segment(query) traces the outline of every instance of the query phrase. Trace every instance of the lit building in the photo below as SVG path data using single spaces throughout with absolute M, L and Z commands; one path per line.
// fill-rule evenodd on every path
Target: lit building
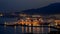
M 25 20 L 25 24 L 31 26 L 31 20 Z
M 37 26 L 41 24 L 49 24 L 54 25 L 54 22 L 55 18 L 50 16 L 51 17 L 44 17 L 40 15 L 30 15 L 24 14 L 20 14 L 21 17 L 22 15 L 22 19 L 19 20 L 18 24 L 20 24 L 25 25 L 23 24 L 27 25 L 32 26 L 30 25 Z
M 25 23 L 26 22 L 22 19 L 21 18 L 18 22 L 18 24 L 20 24 L 24 25 Z
M 39 21 L 37 20 L 33 20 L 32 24 L 33 22 L 33 26 L 39 26 Z
M 60 20 L 55 20 L 55 25 L 59 25 L 58 24 L 60 25 Z

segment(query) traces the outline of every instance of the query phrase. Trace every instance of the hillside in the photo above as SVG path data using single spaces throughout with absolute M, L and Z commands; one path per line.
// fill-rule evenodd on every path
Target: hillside
M 52 4 L 51 4 L 47 6 L 40 8 L 34 9 L 30 9 L 22 11 L 21 13 L 32 14 L 60 14 L 60 3 L 54 3 Z

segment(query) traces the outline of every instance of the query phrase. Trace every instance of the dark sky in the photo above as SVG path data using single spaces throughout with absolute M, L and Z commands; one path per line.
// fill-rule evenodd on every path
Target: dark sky
M 60 0 L 0 0 L 0 10 L 9 10 L 13 11 L 17 10 L 20 11 L 28 9 L 38 8 L 49 5 L 49 4 L 57 2 L 60 2 Z

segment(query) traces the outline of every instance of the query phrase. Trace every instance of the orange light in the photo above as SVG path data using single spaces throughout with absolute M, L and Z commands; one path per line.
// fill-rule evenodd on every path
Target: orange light
M 60 24 L 60 20 L 55 20 L 56 25 Z
M 24 20 L 23 19 L 19 21 L 18 25 L 19 24 L 25 25 L 23 24 L 30 26 L 39 26 L 40 21 L 39 21 L 36 19 L 32 21 L 31 22 L 31 18 L 26 18 L 28 19 Z

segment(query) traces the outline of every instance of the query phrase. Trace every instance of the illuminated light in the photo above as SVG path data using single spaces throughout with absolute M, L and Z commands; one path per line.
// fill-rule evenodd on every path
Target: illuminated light
M 7 23 L 5 21 L 4 26 L 5 28 L 7 24 Z
M 3 16 L 3 14 L 0 14 L 0 16 Z
M 37 20 L 37 18 L 32 19 L 30 18 L 26 18 L 26 20 L 21 19 L 18 23 L 19 24 L 25 25 L 23 24 L 30 26 L 40 26 L 39 23 L 40 25 L 40 21 Z M 42 19 L 41 21 L 43 21 Z M 32 20 L 34 21 L 31 21 Z
M 43 23 L 44 22 L 42 18 L 40 18 L 39 21 L 41 23 Z
M 14 26 L 14 29 L 16 29 L 16 26 Z
M 23 20 L 21 20 L 17 23 L 20 24 L 24 25 L 25 23 L 25 21 Z
M 22 32 L 24 32 L 24 27 L 22 27 Z
M 28 16 L 25 14 L 18 14 L 21 16 Z
M 30 20 L 26 20 L 25 23 L 26 25 L 30 25 L 31 23 L 31 21 Z
M 29 33 L 33 32 L 31 31 L 31 27 L 29 27 Z
M 30 23 L 26 20 L 25 24 L 28 25 Z
M 15 28 L 14 33 L 15 34 L 16 34 L 17 30 L 16 32 L 16 26 L 14 26 L 14 30 Z
M 28 25 L 31 26 L 31 24 Z
M 32 15 L 32 17 L 42 17 L 39 15 Z
M 33 26 L 38 26 L 39 25 L 39 21 L 35 20 L 31 23 L 33 23 Z
M 30 20 L 30 18 L 26 18 L 29 20 Z
M 37 27 L 37 33 L 40 33 L 40 27 Z
M 14 30 L 15 34 L 16 34 L 16 26 L 14 26 L 15 32 Z
M 57 21 L 55 25 L 59 25 L 57 23 Z
M 28 34 L 28 27 L 26 27 L 26 31 Z
M 51 25 L 49 23 L 48 27 L 49 25 L 48 32 L 50 32 L 50 27 Z
M 8 23 L 5 22 L 4 24 L 6 25 Z
M 56 25 L 60 24 L 60 20 L 55 20 L 55 25 Z

